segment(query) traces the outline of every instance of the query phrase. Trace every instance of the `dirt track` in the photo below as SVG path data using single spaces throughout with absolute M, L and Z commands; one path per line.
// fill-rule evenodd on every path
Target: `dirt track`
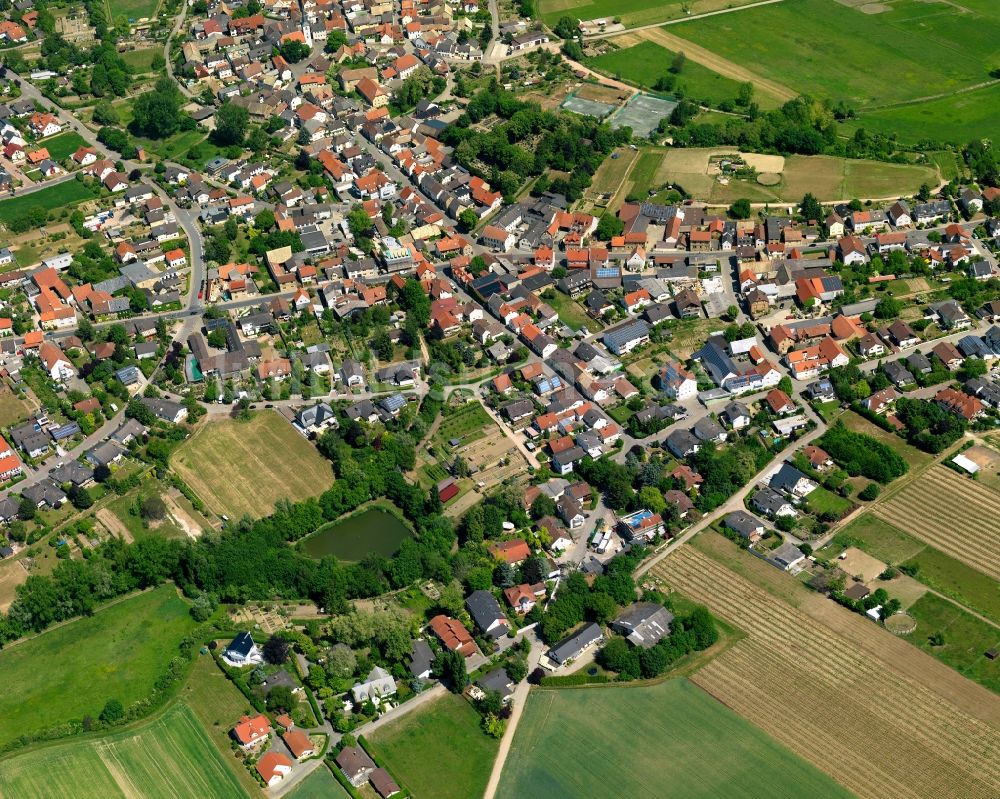
M 106 508 L 102 508 L 95 513 L 97 520 L 101 522 L 108 530 L 112 534 L 128 543 L 132 543 L 134 539 L 130 531 L 113 512 Z
M 799 94 L 786 86 L 760 76 L 741 65 L 724 58 L 690 41 L 669 33 L 660 28 L 648 28 L 615 37 L 615 43 L 625 47 L 633 45 L 645 40 L 658 44 L 674 52 L 682 51 L 691 60 L 726 77 L 742 82 L 750 82 L 759 90 L 775 97 L 784 102 L 795 98 Z

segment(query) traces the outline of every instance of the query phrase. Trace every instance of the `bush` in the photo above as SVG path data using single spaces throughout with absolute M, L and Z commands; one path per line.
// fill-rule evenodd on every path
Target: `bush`
M 866 501 L 874 501 L 879 495 L 880 491 L 880 487 L 876 482 L 871 482 L 864 488 L 858 494 L 859 499 Z
M 821 447 L 851 475 L 861 475 L 884 484 L 906 473 L 908 465 L 897 452 L 887 445 L 867 435 L 851 431 L 839 422 L 823 435 L 817 443 Z

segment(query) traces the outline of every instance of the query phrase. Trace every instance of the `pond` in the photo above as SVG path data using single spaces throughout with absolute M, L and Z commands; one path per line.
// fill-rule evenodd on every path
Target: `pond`
M 371 508 L 361 513 L 323 526 L 303 542 L 302 549 L 309 556 L 318 559 L 332 554 L 342 561 L 355 562 L 372 552 L 389 557 L 395 554 L 404 540 L 412 536 L 412 532 L 397 516 L 378 508 Z

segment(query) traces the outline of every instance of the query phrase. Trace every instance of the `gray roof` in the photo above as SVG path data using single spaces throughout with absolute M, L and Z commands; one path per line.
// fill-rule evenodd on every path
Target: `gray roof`
M 749 538 L 756 531 L 761 528 L 767 528 L 762 520 L 752 514 L 741 510 L 737 510 L 726 515 L 724 521 L 726 526 L 740 534 L 745 538 Z
M 788 501 L 774 490 L 770 488 L 764 487 L 757 491 L 752 497 L 752 502 L 756 507 L 769 514 L 775 515 L 782 508 L 790 504 Z
M 612 622 L 612 627 L 621 634 L 626 636 L 633 645 L 648 649 L 653 646 L 669 633 L 674 616 L 662 606 L 653 602 L 636 602 L 624 610 L 621 615 Z
M 604 332 L 603 341 L 610 349 L 616 349 L 632 341 L 649 335 L 649 326 L 644 320 L 634 320 Z
M 513 684 L 505 669 L 501 667 L 491 671 L 477 681 L 476 685 L 485 691 L 495 691 L 500 694 L 502 699 L 512 696 L 514 692 Z
M 784 462 L 769 482 L 770 487 L 777 491 L 785 491 L 790 492 L 801 479 L 809 479 L 806 475 L 797 468 L 786 462 Z
M 576 657 L 580 654 L 589 646 L 601 640 L 603 636 L 601 627 L 592 621 L 576 632 L 565 638 L 549 650 L 548 657 L 558 664 L 562 665 L 567 661 Z
M 423 639 L 417 639 L 412 642 L 410 657 L 410 672 L 415 677 L 430 671 L 432 663 L 434 659 L 434 653 L 427 642 Z
M 494 638 L 502 637 L 508 630 L 506 617 L 496 599 L 490 592 L 483 590 L 477 590 L 467 597 L 465 604 L 477 626 L 485 633 Z M 503 624 L 495 625 L 499 621 Z

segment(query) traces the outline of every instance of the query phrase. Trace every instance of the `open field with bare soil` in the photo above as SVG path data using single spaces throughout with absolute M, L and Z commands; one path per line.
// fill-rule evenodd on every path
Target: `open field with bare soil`
M 907 532 L 911 535 L 994 579 L 1000 579 L 1000 495 L 942 466 L 935 466 L 875 507 L 875 515 Z
M 712 612 L 747 632 L 747 636 L 692 677 L 694 682 L 862 797 L 989 797 L 1000 793 L 1000 729 L 956 707 L 930 686 L 937 686 L 935 673 L 943 667 L 931 660 L 922 661 L 911 646 L 911 667 L 927 665 L 927 679 L 917 679 L 895 667 L 897 639 L 860 617 L 823 624 L 817 613 L 797 609 L 689 546 L 671 555 L 652 571 L 669 585 L 709 607 Z M 955 674 L 986 712 L 1000 714 L 1000 699 Z M 806 591 L 804 604 L 815 598 L 836 615 L 848 617 L 855 615 Z M 796 581 L 772 569 L 773 575 L 791 585 Z M 886 658 L 879 657 L 884 645 Z

